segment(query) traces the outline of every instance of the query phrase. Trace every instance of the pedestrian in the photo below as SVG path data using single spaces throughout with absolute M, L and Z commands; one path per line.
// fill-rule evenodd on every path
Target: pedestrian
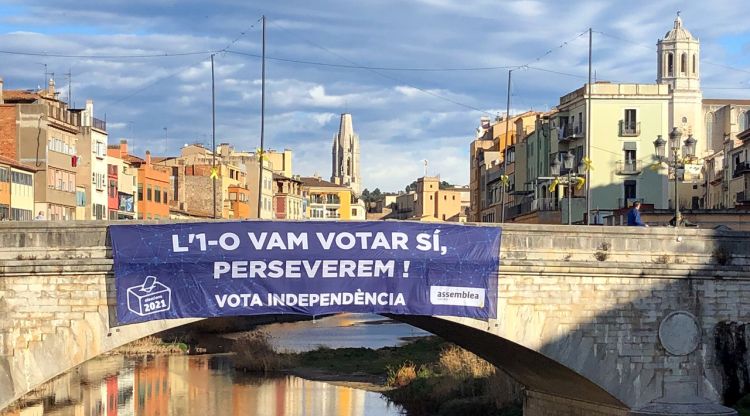
M 37 216 L 33 219 L 38 220 L 45 220 L 45 217 L 43 211 L 39 211 Z
M 627 223 L 628 226 L 639 226 L 648 227 L 648 225 L 643 222 L 640 215 L 640 209 L 641 203 L 638 201 L 636 201 L 630 211 L 628 212 Z

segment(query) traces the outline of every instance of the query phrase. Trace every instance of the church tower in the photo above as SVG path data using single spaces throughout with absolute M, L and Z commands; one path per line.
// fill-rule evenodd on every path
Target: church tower
M 657 83 L 668 85 L 672 96 L 669 108 L 669 131 L 673 127 L 681 128 L 683 135 L 683 141 L 691 133 L 698 142 L 696 156 L 702 157 L 707 150 L 708 140 L 702 136 L 704 123 L 702 108 L 702 93 L 700 87 L 700 42 L 683 26 L 683 22 L 678 12 L 671 29 L 657 43 Z
M 351 114 L 345 113 L 340 115 L 341 117 L 338 134 L 334 136 L 332 150 L 332 171 L 331 182 L 351 188 L 354 195 L 359 196 L 361 183 L 359 167 L 359 159 L 360 155 L 359 144 L 359 137 L 354 133 Z
M 700 44 L 698 39 L 694 38 L 690 32 L 683 27 L 683 22 L 678 12 L 672 29 L 666 33 L 665 37 L 657 42 L 658 65 L 657 72 L 657 83 L 670 85 L 673 91 L 682 90 L 700 90 L 700 71 L 699 62 Z

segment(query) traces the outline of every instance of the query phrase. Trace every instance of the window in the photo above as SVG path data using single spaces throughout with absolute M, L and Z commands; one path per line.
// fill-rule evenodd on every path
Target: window
M 696 73 L 696 56 L 694 53 L 692 56 L 692 74 L 695 75 Z
M 78 190 L 76 193 L 76 205 L 79 207 L 84 207 L 86 204 L 86 195 L 84 190 Z
M 21 185 L 32 186 L 32 180 L 33 182 L 32 175 L 21 172 L 11 171 L 11 182 L 15 184 Z
M 626 180 L 624 183 L 624 197 L 626 201 L 629 199 L 635 199 L 636 197 L 636 181 L 634 180 Z
M 714 118 L 712 113 L 707 113 L 705 122 L 706 136 L 707 143 L 711 143 L 712 142 L 713 132 L 713 124 Z
M 167 204 L 168 202 L 167 196 L 167 192 L 165 189 L 162 193 L 163 201 L 164 204 Z
M 116 183 L 114 180 L 110 180 L 109 183 L 108 193 L 110 198 L 113 198 L 117 196 L 116 193 Z
M 671 77 L 674 76 L 674 69 L 673 54 L 671 53 L 667 53 L 667 76 Z
M 148 201 L 152 201 L 152 188 L 149 184 L 147 187 L 147 194 L 146 198 Z
M 624 153 L 624 161 L 629 164 L 633 163 L 637 160 L 636 153 L 636 142 L 625 142 L 623 147 Z
M 138 184 L 137 189 L 137 193 L 138 201 L 142 201 L 143 199 L 143 184 Z M 138 219 L 142 219 L 142 216 L 141 218 Z
M 680 72 L 683 74 L 687 74 L 687 60 L 688 60 L 686 52 L 681 55 Z
M 9 169 L 1 167 L 0 168 L 0 182 L 9 182 L 10 180 L 10 173 Z
M 157 203 L 161 203 L 161 191 L 159 186 L 157 186 L 154 188 L 154 192 L 155 202 Z
M 739 129 L 740 133 L 748 128 L 748 116 L 750 113 L 750 111 L 746 112 L 739 112 L 738 117 L 738 121 Z

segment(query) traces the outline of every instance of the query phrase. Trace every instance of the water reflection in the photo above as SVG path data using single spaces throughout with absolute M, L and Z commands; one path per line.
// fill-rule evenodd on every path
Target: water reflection
M 0 412 L 4 416 L 30 416 L 43 415 L 76 416 L 159 416 L 266 415 L 270 416 L 367 415 L 398 415 L 401 411 L 396 407 L 388 404 L 380 394 L 287 376 L 272 378 L 251 377 L 234 371 L 227 355 L 217 356 L 165 356 L 148 359 L 130 359 L 119 356 L 104 357 L 90 361 L 65 374 L 23 400 L 27 405 L 20 410 Z
M 321 346 L 332 348 L 361 347 L 372 348 L 390 347 L 402 344 L 406 338 L 429 336 L 429 333 L 418 328 L 372 314 L 341 314 L 310 321 L 264 325 L 263 329 L 271 335 L 275 350 L 299 352 L 311 350 Z

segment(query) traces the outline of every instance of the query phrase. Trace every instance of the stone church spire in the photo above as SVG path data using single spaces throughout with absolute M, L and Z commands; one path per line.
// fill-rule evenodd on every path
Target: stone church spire
M 332 155 L 332 169 L 331 182 L 350 187 L 355 195 L 359 195 L 361 183 L 359 167 L 359 158 L 360 154 L 359 145 L 359 138 L 353 129 L 351 114 L 345 113 L 341 115 L 339 131 L 333 138 Z

